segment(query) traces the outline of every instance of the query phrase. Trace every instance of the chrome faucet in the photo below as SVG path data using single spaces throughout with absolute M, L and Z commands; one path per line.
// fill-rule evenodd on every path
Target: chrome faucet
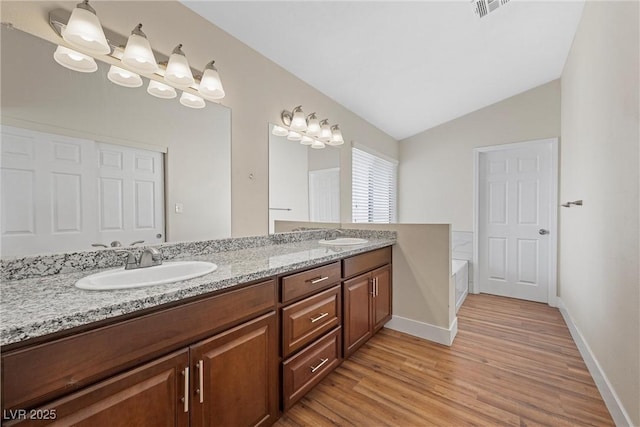
M 135 269 L 156 266 L 162 264 L 162 257 L 161 252 L 154 248 L 150 247 L 144 249 L 138 260 L 134 253 L 130 251 L 126 250 L 117 250 L 116 253 L 123 253 L 127 254 L 125 265 L 125 270 Z
M 344 233 L 344 231 L 339 229 L 330 229 L 332 230 L 328 230 L 325 235 L 325 240 L 334 240 L 336 239 L 338 235 L 343 235 Z

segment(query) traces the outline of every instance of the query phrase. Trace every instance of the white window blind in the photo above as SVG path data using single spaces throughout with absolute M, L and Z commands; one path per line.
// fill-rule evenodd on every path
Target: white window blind
M 390 161 L 353 147 L 352 152 L 352 222 L 389 223 L 396 222 L 397 166 L 396 162 Z

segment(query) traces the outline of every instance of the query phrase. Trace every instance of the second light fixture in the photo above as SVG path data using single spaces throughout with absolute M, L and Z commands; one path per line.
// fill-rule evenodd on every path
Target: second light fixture
M 315 149 L 322 149 L 327 145 L 338 146 L 344 144 L 344 140 L 338 124 L 331 126 L 326 118 L 320 122 L 314 112 L 305 117 L 304 113 L 301 106 L 297 106 L 292 111 L 284 110 L 281 114 L 282 126 L 273 126 L 272 133 L 277 136 L 286 136 L 288 140 L 297 141 L 304 145 L 308 145 Z

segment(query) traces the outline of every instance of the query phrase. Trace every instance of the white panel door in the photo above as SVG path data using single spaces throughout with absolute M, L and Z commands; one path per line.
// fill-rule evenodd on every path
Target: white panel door
M 315 222 L 340 222 L 340 168 L 331 168 L 327 169 L 309 171 L 309 207 L 310 221 Z
M 536 143 L 480 153 L 479 164 L 479 198 L 478 213 L 479 237 L 478 246 L 479 288 L 481 292 L 541 302 L 548 302 L 550 258 L 550 199 L 552 180 L 552 146 L 550 142 Z
M 147 244 L 164 242 L 164 199 L 163 176 L 163 153 L 98 142 L 98 161 L 99 166 L 98 189 L 98 242 L 109 245 L 112 241 L 118 241 L 127 246 L 135 241 L 143 241 Z
M 164 211 L 163 160 L 162 153 L 130 148 L 24 129 L 2 126 L 0 150 L 1 154 L 1 250 L 2 256 L 19 256 L 45 253 L 93 249 L 91 244 L 98 243 L 107 245 L 116 240 L 126 245 L 138 240 L 153 243 L 164 241 Z
M 90 249 L 90 242 L 97 239 L 96 206 L 93 185 L 95 174 L 95 145 L 93 141 L 3 126 L 1 130 L 1 176 L 2 256 L 16 256 L 83 249 Z

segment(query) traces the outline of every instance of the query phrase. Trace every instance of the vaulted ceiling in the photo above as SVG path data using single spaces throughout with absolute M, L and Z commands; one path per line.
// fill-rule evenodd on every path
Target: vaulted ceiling
M 393 137 L 400 140 L 560 77 L 585 1 L 493 0 L 505 3 L 484 17 L 477 17 L 470 1 L 441 1 L 182 1 L 186 6 Z

